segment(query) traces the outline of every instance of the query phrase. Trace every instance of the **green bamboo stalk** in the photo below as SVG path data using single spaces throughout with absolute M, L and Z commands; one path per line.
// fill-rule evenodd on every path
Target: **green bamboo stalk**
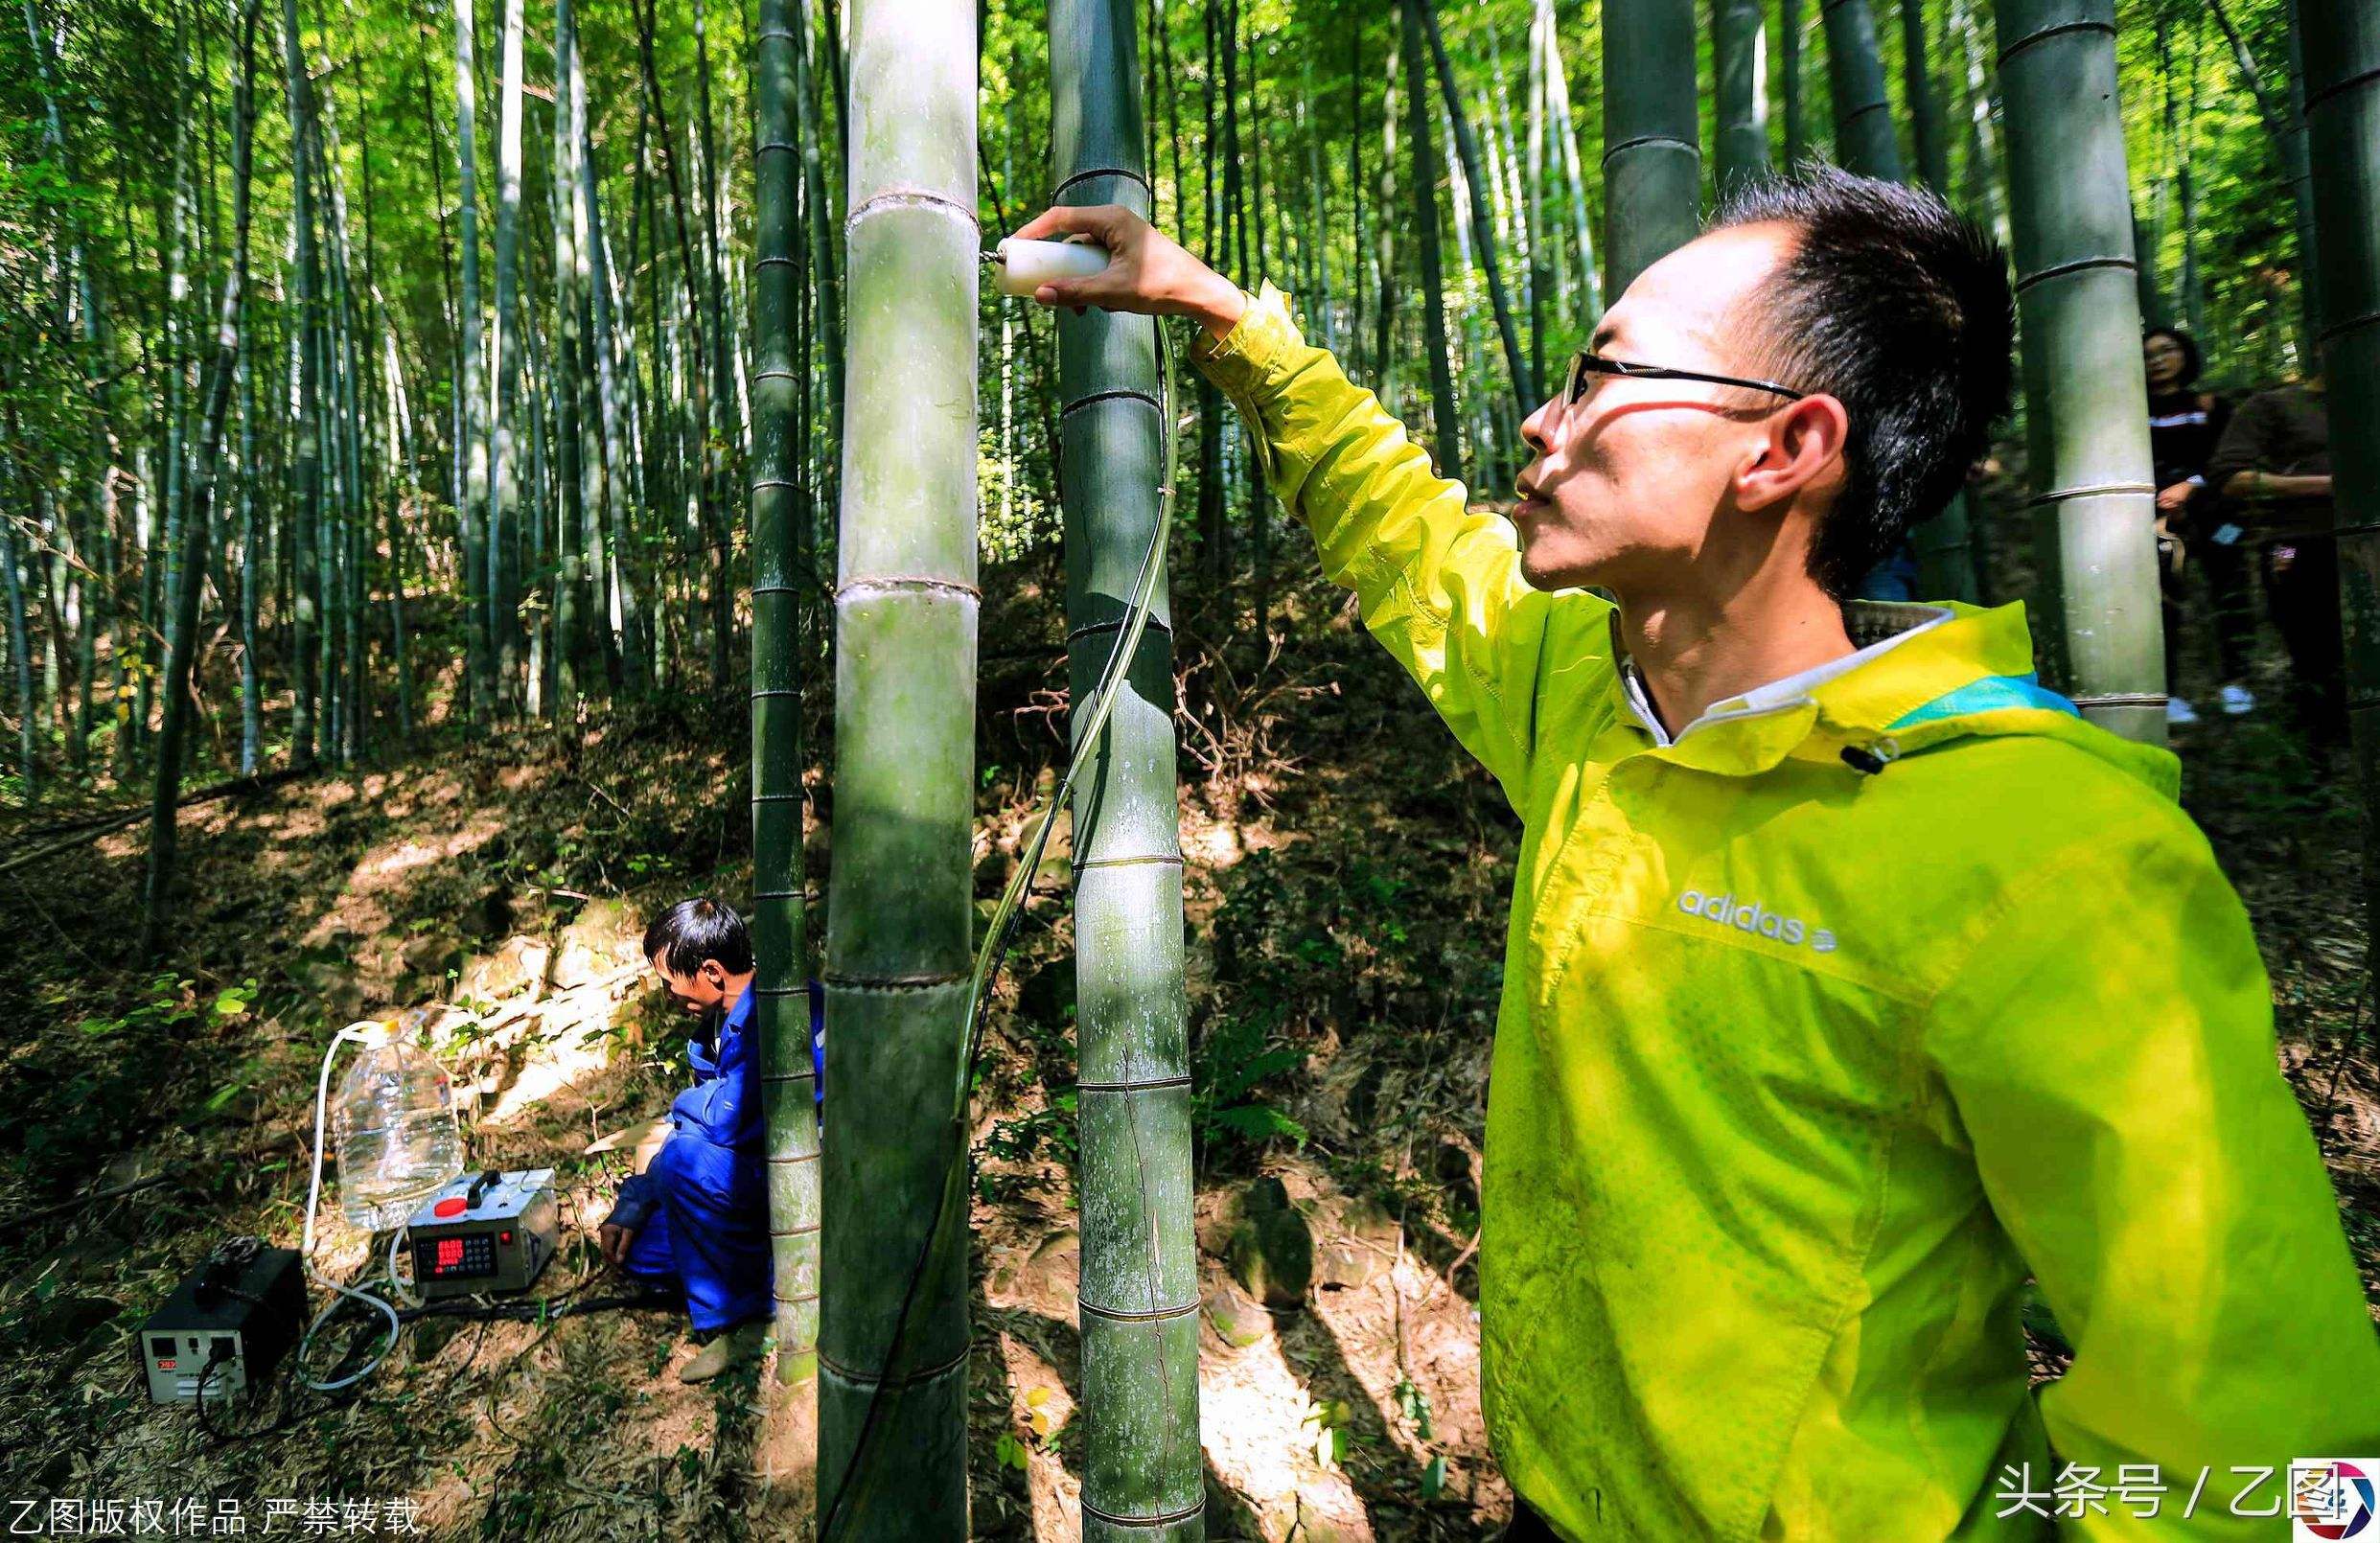
M 1321 134 L 1312 110 L 1311 61 L 1302 67 L 1298 124 L 1306 144 L 1307 164 L 1307 237 L 1301 246 L 1308 255 L 1311 289 L 1318 301 L 1314 311 L 1320 323 L 1323 347 L 1336 350 L 1336 309 L 1332 300 L 1328 246 L 1325 238 L 1329 229 L 1326 209 L 1328 183 L 1323 173 L 1320 148 Z
M 1545 200 L 1548 76 L 1544 54 L 1551 26 L 1546 0 L 1534 0 L 1528 33 L 1527 98 L 1524 117 L 1526 152 L 1523 216 L 1529 252 L 1528 274 L 1532 369 L 1541 401 L 1547 374 L 1545 355 L 1548 301 L 1553 298 L 1554 260 L 1560 243 L 1553 239 L 1547 219 Z M 1351 137 L 1351 144 L 1360 143 L 1360 127 Z
M 1911 121 L 1913 143 L 1920 179 L 1929 190 L 1947 199 L 1951 195 L 1948 144 L 1942 101 L 1937 91 L 1930 64 L 1922 0 L 1900 0 L 1899 7 L 1903 37 L 1902 57 L 1905 96 Z
M 520 283 L 524 0 L 506 0 L 502 29 L 496 226 L 494 237 L 497 337 L 495 352 L 494 411 L 489 426 L 490 489 L 485 580 L 495 681 L 491 682 L 491 704 L 501 713 L 521 691 L 518 536 L 520 503 L 520 421 L 525 412 L 521 387 L 523 309 L 519 302 Z
M 752 291 L 753 433 L 751 495 L 755 982 L 767 1118 L 778 1378 L 801 1404 L 816 1400 L 819 1296 L 820 1148 L 809 1045 L 802 850 L 799 592 L 801 466 L 796 449 L 799 380 L 807 361 L 794 347 L 799 294 L 799 146 L 795 136 L 794 0 L 760 0 L 754 83 L 757 127 L 754 165 L 755 275 Z
M 1603 58 L 1606 225 L 1607 295 L 1620 296 L 1640 271 L 1698 234 L 1700 183 L 1699 122 L 1696 91 L 1696 20 L 1693 0 L 1605 0 Z
M 1204 1537 L 1203 1471 L 1198 1430 L 1198 1296 L 1191 1211 L 1191 1151 L 1169 611 L 1163 579 L 1106 725 L 1092 746 L 1080 719 L 1119 638 L 1142 562 L 1158 526 L 1166 454 L 1153 319 L 1099 311 L 1058 318 L 1070 675 L 1080 780 L 1074 806 L 1082 1263 L 1078 1292 L 1084 1428 L 1082 1538 L 1186 1542 Z M 1150 219 L 1154 196 L 1145 173 L 1133 0 L 1052 0 L 1049 13 L 1053 156 L 1058 204 L 1121 204 Z
M 242 67 L 235 92 L 233 141 L 234 254 L 219 306 L 214 350 L 205 373 L 199 445 L 185 527 L 180 582 L 168 632 L 169 657 L 151 803 L 150 855 L 138 954 L 142 959 L 155 958 L 170 918 L 183 744 L 189 727 L 192 669 L 196 647 L 199 601 L 206 571 L 217 465 L 239 357 L 243 292 L 246 281 L 252 156 L 254 35 L 260 0 L 245 0 L 240 19 Z
M 85 506 L 81 533 L 73 538 L 74 554 L 81 559 L 86 546 L 104 547 L 106 510 L 114 473 L 112 439 L 106 426 L 112 412 L 112 387 L 103 380 L 94 383 Z M 97 268 L 83 238 L 83 221 L 80 214 L 61 219 L 56 240 L 62 270 L 71 274 L 76 287 L 87 368 L 102 372 L 105 349 Z M 75 582 L 79 598 L 76 647 L 78 700 L 68 729 L 68 761 L 79 772 L 85 769 L 96 676 L 96 640 L 100 625 L 93 580 L 79 574 Z M 53 41 L 45 34 L 34 0 L 23 0 L 22 6 L 38 88 L 44 104 L 44 142 L 70 184 L 79 180 L 73 146 L 65 134 L 57 83 L 52 72 Z
M 612 625 L 614 600 L 610 535 L 622 473 L 615 425 L 614 383 L 611 353 L 609 298 L 603 288 L 609 277 L 602 251 L 598 205 L 599 180 L 594 171 L 584 69 L 574 58 L 568 109 L 575 142 L 572 153 L 574 173 L 567 202 L 578 261 L 580 349 L 580 462 L 582 470 L 580 560 L 589 618 L 609 690 L 616 697 L 623 683 L 619 640 Z
M 1780 112 L 1783 120 L 1784 163 L 1789 169 L 1797 167 L 1808 152 L 1803 101 L 1801 0 L 1778 0 L 1779 12 L 1778 33 L 1779 38 Z
M 44 499 L 50 514 L 43 525 L 43 547 L 40 559 L 40 592 L 50 623 L 43 631 L 43 658 L 44 672 L 42 708 L 45 717 L 54 721 L 62 733 L 71 726 L 63 680 L 68 605 L 72 516 L 64 501 L 53 495 Z
M 1220 391 L 1202 376 L 1198 387 L 1198 524 L 1201 571 L 1210 587 L 1219 591 L 1228 581 L 1229 528 L 1223 483 L 1224 407 Z M 1204 119 L 1202 140 L 1202 232 L 1206 255 L 1219 272 L 1227 269 L 1222 217 L 1224 190 L 1216 173 L 1217 8 L 1208 4 L 1201 8 L 1205 55 L 1201 95 Z M 1236 176 L 1233 157 L 1224 158 L 1226 176 Z M 1234 269 L 1235 280 L 1245 285 L 1245 275 Z
M 4 581 L 10 656 L 12 662 L 18 721 L 20 795 L 28 806 L 39 801 L 35 733 L 35 712 L 23 588 L 20 574 L 21 552 L 16 517 L 0 512 L 0 581 Z M 39 483 L 29 476 L 21 477 L 38 491 Z
M 409 741 L 413 731 L 411 656 L 404 607 L 407 545 L 400 521 L 401 491 L 392 478 L 382 489 L 383 526 L 388 543 L 388 597 L 391 653 L 397 688 L 399 738 Z M 395 334 L 391 331 L 383 334 L 384 403 L 383 438 L 387 462 L 393 466 L 403 457 L 409 459 L 411 433 L 402 387 L 402 369 Z
M 1859 174 L 1890 181 L 1903 180 L 1906 172 L 1892 119 L 1874 21 L 1867 0 L 1820 0 L 1825 34 L 1837 160 L 1844 168 Z
M 1471 121 L 1466 116 L 1432 0 L 1405 0 L 1416 12 L 1425 36 L 1463 173 L 1468 189 L 1470 224 L 1479 265 L 1486 273 L 1494 319 L 1506 361 L 1513 395 L 1528 394 L 1534 401 L 1542 395 L 1523 357 L 1499 257 L 1480 151 Z
M 1416 0 L 1401 0 L 1399 10 L 1402 26 L 1400 53 L 1405 69 L 1407 133 L 1413 176 L 1411 206 L 1422 276 L 1422 307 L 1435 442 L 1430 448 L 1439 475 L 1457 481 L 1464 479 L 1459 409 L 1453 380 L 1444 312 L 1443 265 L 1437 196 L 1438 174 L 1428 119 L 1429 89 L 1421 25 Z
M 460 532 L 459 577 L 466 620 L 466 694 L 473 711 L 486 719 L 496 714 L 484 584 L 488 475 L 487 434 L 490 418 L 483 374 L 476 161 L 474 32 L 474 0 L 453 0 L 455 26 L 456 138 L 460 262 L 458 423 L 464 445 L 465 471 L 458 510 Z
M 340 627 L 340 713 L 335 737 L 341 765 L 352 765 L 362 755 L 370 715 L 368 659 L 362 626 L 367 605 L 364 583 L 365 532 L 369 529 L 368 491 L 362 445 L 360 311 L 356 292 L 336 122 L 336 91 L 325 91 L 317 120 L 316 151 L 329 208 L 328 270 L 331 284 L 332 395 L 328 405 L 333 419 L 339 517 L 338 615 Z
M 314 218 L 308 160 L 302 150 L 290 156 L 292 191 L 291 219 L 296 250 L 294 262 L 299 392 L 294 407 L 293 550 L 291 651 L 293 658 L 292 760 L 300 766 L 313 761 L 316 748 L 316 692 L 320 680 L 314 635 L 317 603 L 314 583 L 321 563 L 316 539 L 321 501 L 318 424 L 321 323 L 318 304 Z M 303 147 L 311 140 L 311 84 L 305 65 L 295 0 L 283 0 L 283 20 L 287 77 L 286 93 L 292 146 Z
M 2116 105 L 2114 0 L 1997 0 L 2010 194 L 2035 498 L 2054 621 L 2044 631 L 2065 687 L 2088 719 L 2129 738 L 2161 744 L 2165 737 L 2162 651 L 2144 384 L 2137 363 L 2139 329 L 2121 119 Z
M 1922 0 L 1900 0 L 1905 94 L 1909 104 L 1920 180 L 1931 191 L 1946 199 L 1951 196 L 1948 145 L 1943 110 L 1929 63 Z M 1929 598 L 1975 602 L 1979 596 L 1972 552 L 1971 511 L 1965 491 L 1955 492 L 1940 512 L 1913 528 L 1910 541 L 1917 560 L 1920 593 Z
M 1375 271 L 1378 300 L 1375 344 L 1376 366 L 1375 389 L 1387 411 L 1394 415 L 1402 409 L 1395 342 L 1399 295 L 1402 291 L 1396 258 L 1396 182 L 1398 82 L 1403 77 L 1401 39 L 1398 47 L 1391 49 L 1385 61 L 1380 120 L 1382 148 L 1376 199 Z M 1202 377 L 1202 394 L 1212 389 Z M 1202 424 L 1210 417 L 1202 404 Z
M 1515 135 L 1500 34 L 1491 34 L 1490 54 L 1493 85 L 1493 128 L 1490 148 L 1500 146 L 1501 181 L 1497 184 L 1502 196 L 1498 226 L 1501 238 L 1513 244 L 1523 288 L 1521 310 L 1527 311 L 1527 289 L 1539 234 L 1529 213 L 1529 190 L 1520 150 L 1521 140 Z M 1532 393 L 1528 402 L 1516 403 L 1521 414 L 1543 396 L 1544 368 L 1534 336 L 1531 340 Z M 1483 116 L 1488 110 L 1487 99 L 1482 99 Z
M 262 734 L 261 674 L 257 648 L 262 565 L 259 561 L 260 535 L 255 495 L 258 477 L 255 436 L 257 403 L 247 318 L 243 312 L 240 322 L 241 348 L 238 362 L 240 407 L 239 466 L 245 470 L 239 479 L 241 560 L 239 596 L 239 631 L 241 642 L 242 735 L 240 756 L 241 775 L 251 776 L 257 772 Z
M 2323 269 L 2312 189 L 2314 173 L 2306 113 L 2309 91 L 2299 0 L 2283 0 L 2288 56 L 2285 128 L 2280 146 L 2284 170 L 2291 183 L 2299 251 L 2299 329 L 2301 368 L 2309 370 L 2321 351 L 2322 317 L 2329 314 L 2321 290 Z M 2324 79 L 2330 79 L 2328 61 L 2324 61 Z
M 2172 320 L 2158 265 L 2158 252 L 2155 231 L 2135 213 L 2132 222 L 2136 262 L 2136 298 L 2144 325 L 2154 327 L 2170 326 Z
M 1557 129 L 1556 140 L 1561 154 L 1563 175 L 1576 243 L 1583 305 L 1581 320 L 1583 327 L 1591 329 L 1604 310 L 1603 293 L 1591 233 L 1592 223 L 1564 69 L 1561 58 L 1559 30 L 1554 22 L 1552 0 L 1542 0 L 1545 10 L 1547 90 Z
M 977 39 L 969 0 L 857 0 L 850 12 L 847 423 L 836 602 L 837 815 L 828 942 L 829 1082 L 843 1091 L 826 1161 L 820 1353 L 821 1532 L 828 1541 L 959 1539 L 967 1533 L 965 1140 L 950 1100 L 960 1081 L 973 923 L 970 859 L 977 612 Z
M 2199 253 L 2201 237 L 2196 195 L 2194 149 L 2199 118 L 2199 24 L 2193 23 L 2186 77 L 2186 110 L 2178 112 L 2174 95 L 2168 86 L 2164 105 L 2167 139 L 2174 149 L 2183 242 L 2180 309 L 2184 325 L 2196 338 L 2206 336 Z M 2160 23 L 2160 40 L 2166 35 Z M 2160 47 L 2160 61 L 2166 58 Z
M 347 479 L 341 402 L 344 356 L 342 347 L 343 320 L 335 235 L 339 229 L 326 158 L 321 152 L 322 131 L 330 99 L 316 96 L 307 150 L 314 186 L 321 287 L 317 298 L 320 395 L 317 426 L 322 457 L 321 518 L 317 533 L 319 563 L 317 587 L 321 605 L 319 669 L 322 691 L 323 751 L 336 765 L 347 760 L 346 718 L 350 695 L 343 658 L 343 621 Z
M 163 541 L 160 548 L 161 600 L 158 617 L 161 634 L 177 611 L 176 593 L 190 460 L 188 409 L 189 369 L 185 355 L 190 350 L 190 231 L 194 175 L 191 147 L 192 100 L 187 5 L 172 4 L 174 32 L 174 128 L 166 248 L 166 297 L 163 316 L 165 448 L 164 454 Z M 145 732 L 149 723 L 153 677 L 144 672 L 138 717 Z
M 705 433 L 724 438 L 733 401 L 730 323 L 725 305 L 720 238 L 721 216 L 705 0 L 693 0 L 691 19 L 697 69 L 697 162 L 703 184 L 701 209 L 704 236 L 704 303 L 706 309 L 712 419 L 705 426 Z
M 2365 805 L 2366 915 L 2380 914 L 2380 19 L 2368 0 L 2303 0 L 2304 55 L 2311 63 L 2304 88 L 2313 216 L 2318 227 L 2322 304 L 2322 367 L 2326 378 L 2348 703 L 2357 772 Z M 2380 952 L 2367 956 L 2367 974 L 2380 974 Z
M 694 256 L 691 215 L 661 87 L 657 58 L 658 8 L 654 0 L 643 0 L 636 16 L 640 69 L 659 159 L 669 192 L 679 266 L 679 299 L 690 340 L 682 339 L 676 353 L 688 410 L 690 474 L 684 479 L 692 485 L 696 535 L 706 551 L 710 582 L 709 679 L 720 682 L 727 679 L 732 607 L 728 569 L 728 538 L 724 517 L 717 507 L 717 472 L 709 450 L 708 426 L 713 423 L 711 352 L 705 325 L 705 309 L 697 296 L 702 267 Z M 657 328 L 661 314 L 657 301 L 654 309 Z
M 1999 170 L 1999 137 L 1994 127 L 1993 77 L 1986 67 L 1980 26 L 1974 10 L 1975 0 L 1951 0 L 1950 24 L 1959 40 L 1959 58 L 1966 83 L 1967 156 L 1963 179 L 1969 202 L 1984 217 L 2004 245 L 2010 242 L 2005 193 Z
M 1717 189 L 1722 198 L 1760 177 L 1769 167 L 1766 96 L 1764 18 L 1760 0 L 1712 0 L 1712 25 L 1717 125 L 1714 138 Z
M 582 133 L 580 199 L 585 215 L 591 297 L 589 322 L 596 361 L 596 387 L 600 405 L 606 484 L 603 567 L 598 582 L 605 602 L 600 624 L 614 685 L 634 696 L 642 690 L 645 662 L 637 644 L 642 623 L 630 533 L 631 489 L 639 468 L 635 451 L 639 441 L 629 421 L 635 371 L 620 369 L 614 315 L 629 309 L 613 303 L 614 277 L 599 194 L 600 178 L 585 100 L 584 70 L 574 73 L 575 113 Z
M 554 354 L 562 372 L 556 383 L 558 472 L 561 501 L 560 564 L 553 583 L 554 716 L 568 720 L 581 691 L 579 636 L 590 557 L 598 544 L 587 540 L 590 523 L 601 517 L 588 506 L 590 496 L 600 499 L 601 455 L 596 425 L 586 421 L 582 408 L 593 371 L 582 327 L 587 279 L 584 215 L 579 196 L 581 134 L 573 110 L 584 99 L 577 82 L 578 44 L 573 0 L 555 0 L 553 166 L 555 328 Z
M 515 576 L 510 580 L 521 615 L 518 624 L 527 655 L 522 678 L 523 712 L 532 719 L 545 714 L 548 702 L 547 606 L 527 602 L 528 587 L 552 577 L 546 542 L 557 527 L 549 513 L 560 503 L 559 481 L 549 449 L 557 437 L 554 422 L 559 374 L 546 355 L 547 339 L 539 323 L 543 313 L 536 294 L 536 265 L 523 258 L 518 311 L 521 320 L 522 376 L 520 413 L 526 438 L 526 472 L 521 500 L 525 515 L 513 524 L 514 541 L 507 555 Z
M 388 541 L 387 593 L 390 660 L 396 687 L 399 738 L 409 739 L 412 729 L 410 665 L 403 601 L 405 548 L 399 521 L 398 466 L 402 441 L 409 441 L 397 324 L 381 299 L 376 274 L 377 251 L 373 166 L 370 150 L 370 111 L 358 66 L 357 126 L 361 174 L 364 267 L 365 332 L 381 340 L 380 386 L 368 414 L 369 435 L 358 426 L 358 442 L 366 448 L 370 478 L 358 520 L 359 573 L 368 568 L 372 548 L 369 502 L 379 501 Z M 360 373 L 371 353 L 369 344 L 358 343 L 358 367 Z M 368 599 L 369 582 L 359 581 L 358 612 Z M 359 661 L 369 654 L 358 646 Z
M 844 416 L 845 326 L 837 257 L 833 241 L 834 219 L 828 197 L 829 184 L 820 148 L 826 140 L 826 119 L 816 72 L 811 67 L 810 42 L 816 35 L 807 0 L 799 4 L 795 60 L 803 163 L 804 202 L 810 212 L 812 248 L 809 254 L 816 284 L 817 331 L 824 345 L 826 402 L 823 475 L 819 495 L 830 505 L 837 504 Z

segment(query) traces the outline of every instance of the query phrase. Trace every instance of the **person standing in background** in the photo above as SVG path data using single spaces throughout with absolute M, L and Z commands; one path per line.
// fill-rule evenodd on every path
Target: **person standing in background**
M 2253 624 L 2240 527 L 2227 521 L 2220 494 L 2208 486 L 2205 472 L 2233 414 L 2229 402 L 2196 388 L 2203 361 L 2195 339 L 2179 329 L 2154 326 L 2142 337 L 2152 456 L 2157 494 L 2169 723 L 2180 726 L 2195 723 L 2199 716 L 2180 690 L 2186 605 L 2185 557 L 2207 574 L 2221 671 L 2220 703 L 2227 714 L 2236 716 L 2253 711 L 2256 702 L 2246 683 Z
M 2226 497 L 2252 505 L 2253 537 L 2262 548 L 2262 572 L 2268 607 L 2290 656 L 2293 670 L 2292 707 L 2300 727 L 2320 751 L 2345 743 L 2346 727 L 2337 551 L 2324 381 L 2319 372 L 2305 380 L 2262 393 L 2242 403 L 2223 435 L 2205 474 Z

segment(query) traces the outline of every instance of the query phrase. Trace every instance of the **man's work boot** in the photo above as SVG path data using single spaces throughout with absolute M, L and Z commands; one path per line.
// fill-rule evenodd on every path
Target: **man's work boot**
M 695 1357 L 679 1370 L 676 1376 L 683 1384 L 702 1384 L 731 1369 L 756 1362 L 765 1352 L 769 1324 L 765 1321 L 752 1321 L 718 1334 L 702 1347 Z

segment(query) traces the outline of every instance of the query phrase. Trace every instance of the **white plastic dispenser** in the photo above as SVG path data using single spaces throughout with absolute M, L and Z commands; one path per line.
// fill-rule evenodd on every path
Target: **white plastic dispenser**
M 1101 247 L 1085 242 L 1067 242 L 1009 238 L 999 242 L 994 254 L 995 286 L 1002 294 L 1029 299 L 1040 286 L 1058 280 L 1087 277 L 1104 269 L 1110 255 Z

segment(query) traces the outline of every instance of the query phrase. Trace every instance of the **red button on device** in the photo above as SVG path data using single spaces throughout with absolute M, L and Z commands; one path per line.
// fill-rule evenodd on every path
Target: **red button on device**
M 467 1202 L 462 1196 L 443 1198 L 434 1204 L 433 1214 L 438 1217 L 444 1218 L 461 1215 L 468 1208 Z

